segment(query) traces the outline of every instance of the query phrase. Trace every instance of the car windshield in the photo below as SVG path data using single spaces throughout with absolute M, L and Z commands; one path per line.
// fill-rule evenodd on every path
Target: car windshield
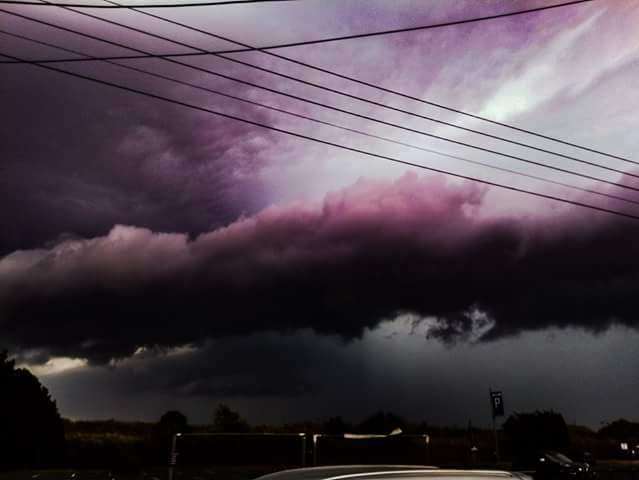
M 572 463 L 574 462 L 570 458 L 563 454 L 558 452 L 551 452 L 547 454 L 548 457 L 561 463 Z

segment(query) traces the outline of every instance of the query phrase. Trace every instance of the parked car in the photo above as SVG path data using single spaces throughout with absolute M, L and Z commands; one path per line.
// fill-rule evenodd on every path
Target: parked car
M 561 480 L 566 479 L 585 480 L 594 478 L 595 472 L 591 465 L 586 462 L 578 462 L 573 460 L 560 452 L 552 451 L 547 451 L 539 453 L 535 473 L 536 480 Z
M 377 465 L 348 465 L 344 466 L 332 466 L 295 469 L 278 472 L 260 477 L 256 480 L 533 480 L 528 476 L 522 473 L 501 471 L 466 470 L 441 469 L 427 466 Z

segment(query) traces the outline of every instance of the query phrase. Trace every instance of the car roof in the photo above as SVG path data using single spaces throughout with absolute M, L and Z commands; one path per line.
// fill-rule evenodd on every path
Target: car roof
M 293 469 L 274 473 L 263 476 L 259 480 L 345 480 L 350 479 L 363 480 L 368 479 L 375 480 L 381 477 L 390 478 L 398 478 L 417 475 L 434 480 L 444 478 L 448 479 L 455 478 L 520 478 L 519 475 L 504 471 L 440 469 L 430 466 L 406 465 L 346 465 L 344 466 L 329 466 Z

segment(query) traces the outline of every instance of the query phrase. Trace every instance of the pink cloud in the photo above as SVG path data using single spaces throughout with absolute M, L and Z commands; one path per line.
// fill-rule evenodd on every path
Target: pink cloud
M 193 239 L 184 234 L 156 233 L 144 228 L 115 226 L 107 236 L 84 240 L 68 240 L 48 249 L 15 252 L 0 260 L 0 308 L 4 313 L 3 336 L 18 347 L 47 349 L 55 353 L 101 361 L 130 354 L 141 345 L 178 345 L 217 337 L 270 330 L 289 331 L 306 328 L 351 338 L 387 318 L 406 312 L 437 318 L 439 326 L 430 333 L 447 341 L 463 337 L 476 325 L 476 311 L 482 311 L 495 325 L 483 338 L 491 338 L 549 326 L 576 325 L 598 332 L 614 322 L 634 325 L 639 248 L 626 240 L 638 232 L 634 223 L 614 218 L 571 212 L 552 218 L 493 218 L 477 215 L 486 191 L 475 184 L 452 185 L 439 178 L 407 174 L 392 182 L 361 180 L 349 188 L 327 194 L 323 202 L 274 206 Z

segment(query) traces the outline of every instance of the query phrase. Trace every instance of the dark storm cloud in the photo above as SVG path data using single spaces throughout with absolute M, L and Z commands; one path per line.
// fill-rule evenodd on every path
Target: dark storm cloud
M 254 423 L 276 423 L 325 418 L 339 414 L 357 421 L 380 409 L 388 409 L 413 420 L 425 419 L 430 423 L 466 425 L 470 418 L 475 425 L 484 425 L 489 417 L 486 389 L 490 384 L 506 391 L 508 412 L 552 408 L 564 413 L 565 417 L 597 428 L 601 420 L 635 415 L 639 389 L 635 372 L 639 366 L 636 350 L 639 332 L 616 326 L 598 337 L 575 329 L 526 333 L 515 339 L 479 344 L 458 344 L 452 349 L 412 333 L 406 318 L 400 318 L 365 333 L 362 340 L 345 343 L 336 338 L 303 331 L 290 335 L 264 333 L 205 342 L 201 348 L 189 346 L 172 349 L 148 349 L 109 365 L 72 368 L 62 359 L 52 360 L 51 365 L 31 367 L 57 399 L 63 415 L 75 418 L 113 418 L 156 421 L 167 409 L 181 409 L 194 422 L 209 422 L 213 406 L 220 401 L 230 404 Z M 32 365 L 37 359 L 21 359 L 22 363 Z
M 324 355 L 330 356 L 336 348 L 330 348 L 327 341 L 302 332 L 294 338 L 271 333 L 256 334 L 243 337 L 226 338 L 222 341 L 205 341 L 199 347 L 185 346 L 170 349 L 158 348 L 140 349 L 129 358 L 114 362 L 105 368 L 81 369 L 67 374 L 102 378 L 106 375 L 112 378 L 111 387 L 116 393 L 125 394 L 133 392 L 166 392 L 185 397 L 264 396 L 290 397 L 310 393 L 314 387 L 309 383 L 311 366 L 319 364 L 318 360 Z M 38 359 L 22 359 L 27 363 L 35 363 Z
M 59 235 L 71 233 L 86 237 L 103 235 L 117 223 L 133 224 L 159 230 L 173 230 L 198 233 L 235 219 L 243 213 L 252 213 L 262 206 L 265 191 L 255 173 L 263 163 L 260 149 L 266 149 L 271 142 L 270 134 L 247 126 L 127 94 L 30 67 L 5 70 L 1 97 L 6 125 L 0 149 L 2 164 L 0 170 L 0 255 L 19 248 L 32 248 L 56 239 Z M 167 95 L 190 95 L 189 101 L 200 105 L 211 100 L 190 92 L 175 92 L 171 84 L 157 84 L 147 81 L 143 88 Z M 244 113 L 259 120 L 268 121 L 263 112 L 243 112 L 241 106 L 229 105 L 217 98 L 218 108 Z M 116 73 L 116 67 L 102 67 L 94 72 L 103 78 Z M 184 71 L 177 77 L 186 78 Z
M 49 249 L 14 252 L 0 261 L 0 305 L 2 338 L 17 349 L 39 349 L 55 355 L 89 358 L 94 363 L 131 355 L 139 346 L 197 344 L 205 339 L 249 334 L 261 331 L 289 332 L 304 328 L 352 339 L 384 319 L 406 312 L 438 319 L 430 334 L 447 342 L 467 338 L 481 329 L 483 339 L 494 339 L 528 330 L 573 326 L 599 333 L 614 323 L 637 327 L 639 254 L 638 225 L 629 221 L 571 210 L 542 219 L 495 219 L 478 217 L 484 193 L 477 185 L 449 186 L 440 179 L 407 175 L 392 183 L 359 182 L 351 188 L 328 195 L 322 205 L 297 204 L 271 208 L 191 240 L 184 234 L 166 234 L 133 227 L 116 226 L 107 236 L 84 240 L 69 240 Z

